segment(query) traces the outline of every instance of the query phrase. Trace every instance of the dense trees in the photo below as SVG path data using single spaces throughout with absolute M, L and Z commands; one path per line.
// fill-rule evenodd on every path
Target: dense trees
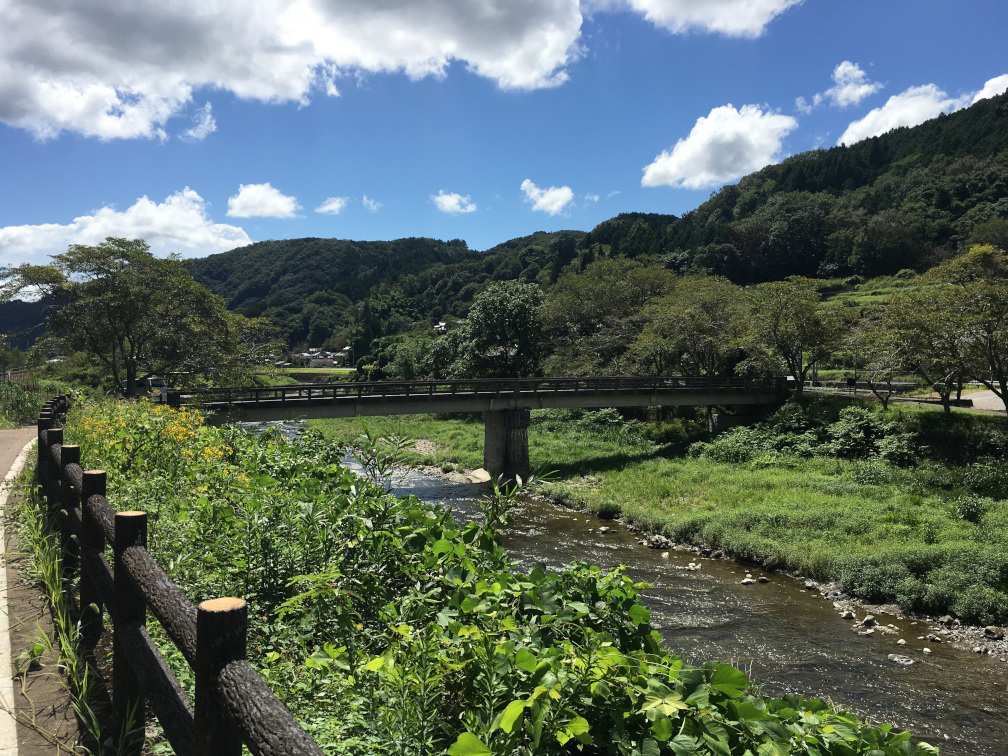
M 648 259 L 602 258 L 588 264 L 581 270 L 573 270 L 561 277 L 552 289 L 544 307 L 543 320 L 551 354 L 547 368 L 554 374 L 601 374 L 626 371 L 629 367 L 624 358 L 646 319 L 644 311 L 647 306 L 671 290 L 675 277 L 673 273 Z
M 657 300 L 645 310 L 646 324 L 634 343 L 632 350 L 641 371 L 660 375 L 672 373 L 714 375 L 731 375 L 735 366 L 744 355 L 748 308 L 740 288 L 723 278 L 696 275 L 681 280 L 669 294 Z
M 49 336 L 63 351 L 88 353 L 103 366 L 116 385 L 123 384 L 131 393 L 139 377 L 156 373 L 184 373 L 191 379 L 214 377 L 225 382 L 239 382 L 248 371 L 261 367 L 266 323 L 248 319 L 227 310 L 224 300 L 197 284 L 177 259 L 157 259 L 142 240 L 110 238 L 95 246 L 72 245 L 65 254 L 54 255 L 52 265 L 23 265 L 2 270 L 4 300 L 29 287 L 40 291 L 55 301 L 48 317 Z
M 848 315 L 838 306 L 823 303 L 813 281 L 797 276 L 792 276 L 783 281 L 768 282 L 754 287 L 748 291 L 751 352 L 758 357 L 760 350 L 767 350 L 771 356 L 784 365 L 797 382 L 796 390 L 800 394 L 814 364 L 828 356 L 839 345 Z

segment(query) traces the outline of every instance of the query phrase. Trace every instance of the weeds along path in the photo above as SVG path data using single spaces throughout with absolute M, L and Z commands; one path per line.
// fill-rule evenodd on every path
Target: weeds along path
M 16 705 L 12 675 L 11 628 L 7 569 L 8 561 L 5 554 L 4 564 L 0 572 L 0 642 L 0 704 L 4 710 L 0 715 L 0 755 L 5 756 L 18 754 L 18 742 L 16 722 L 14 716 Z M 15 478 L 20 474 L 37 437 L 37 430 L 34 426 L 0 431 L 0 472 L 6 473 L 0 488 L 0 512 L 5 507 Z M 0 516 L 0 542 L 7 544 L 7 539 L 3 529 L 3 518 Z

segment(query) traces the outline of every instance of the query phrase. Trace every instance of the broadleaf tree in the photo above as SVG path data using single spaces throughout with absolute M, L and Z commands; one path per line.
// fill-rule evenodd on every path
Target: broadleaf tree
M 750 340 L 749 351 L 755 355 L 762 349 L 784 364 L 796 381 L 796 393 L 800 394 L 814 364 L 832 353 L 840 343 L 849 315 L 841 306 L 824 303 L 813 280 L 798 276 L 790 276 L 786 280 L 763 283 L 746 290 L 749 303 Z
M 224 300 L 195 282 L 176 257 L 157 258 L 144 241 L 110 237 L 98 245 L 71 245 L 66 253 L 54 255 L 49 265 L 26 264 L 0 269 L 3 286 L 0 296 L 5 302 L 27 289 L 52 297 L 55 303 L 46 320 L 50 342 L 68 351 L 86 353 L 101 365 L 114 383 L 132 394 L 140 377 L 171 373 L 182 374 L 188 382 L 242 383 L 261 366 L 274 346 L 264 321 L 250 319 L 228 311 Z
M 947 297 L 953 302 L 955 309 L 955 327 L 959 329 L 963 372 L 967 371 L 1001 399 L 1008 412 L 1008 253 L 992 245 L 975 245 L 967 253 L 945 263 L 932 271 L 929 277 L 948 290 Z

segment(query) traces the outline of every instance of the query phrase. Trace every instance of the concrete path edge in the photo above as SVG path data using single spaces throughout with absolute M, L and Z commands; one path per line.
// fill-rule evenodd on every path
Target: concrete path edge
M 18 748 L 12 668 L 9 619 L 6 560 L 0 568 L 0 643 L 0 702 L 9 716 L 0 715 L 0 756 L 17 756 Z M 5 508 L 15 480 L 24 468 L 29 454 L 37 442 L 34 438 L 23 447 L 0 485 L 0 513 Z M 5 536 L 2 518 L 0 518 L 0 543 L 5 543 Z

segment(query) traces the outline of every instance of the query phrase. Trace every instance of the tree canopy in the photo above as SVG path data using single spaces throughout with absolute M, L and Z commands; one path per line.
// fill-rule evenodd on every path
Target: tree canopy
M 265 359 L 267 324 L 228 312 L 225 301 L 196 283 L 178 259 L 154 257 L 145 241 L 109 237 L 98 245 L 71 245 L 67 252 L 53 256 L 51 265 L 26 264 L 1 270 L 3 300 L 31 288 L 53 299 L 54 304 L 48 315 L 48 337 L 62 350 L 87 353 L 103 367 L 111 379 L 131 393 L 143 375 L 176 373 L 191 382 L 215 378 L 229 384 L 240 380 Z

